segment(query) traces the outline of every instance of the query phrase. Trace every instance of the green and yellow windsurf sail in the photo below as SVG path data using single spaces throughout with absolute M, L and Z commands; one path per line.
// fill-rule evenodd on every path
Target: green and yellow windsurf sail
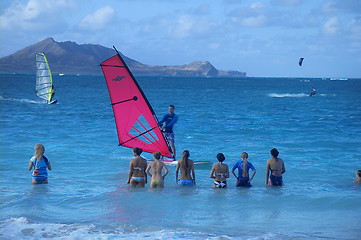
M 35 91 L 38 96 L 43 99 L 47 100 L 48 104 L 52 102 L 52 98 L 55 93 L 55 89 L 54 89 L 52 77 L 48 62 L 44 53 L 36 53 L 36 68 L 37 66 L 36 75 L 36 87 Z

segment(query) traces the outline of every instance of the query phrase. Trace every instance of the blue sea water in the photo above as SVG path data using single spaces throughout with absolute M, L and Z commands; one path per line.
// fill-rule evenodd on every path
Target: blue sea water
M 144 189 L 129 189 L 127 183 L 129 161 L 132 157 L 131 149 L 119 147 L 113 113 L 106 84 L 103 76 L 85 76 L 67 75 L 54 77 L 57 105 L 48 105 L 37 98 L 34 92 L 35 75 L 1 74 L 1 235 L 1 239 L 186 239 L 358 239 L 361 235 L 361 186 L 354 184 L 356 170 L 361 169 L 361 79 L 350 79 L 346 81 L 332 81 L 328 79 L 286 78 L 224 78 L 136 77 L 159 118 L 166 113 L 169 104 L 174 104 L 179 120 L 175 129 L 177 153 L 179 157 L 184 149 L 188 149 L 193 160 L 216 162 L 215 155 L 221 151 L 226 157 L 225 163 L 232 167 L 244 150 L 249 153 L 249 161 L 258 169 L 251 188 L 236 188 L 234 176 L 230 176 L 228 189 L 211 189 L 212 181 L 209 177 L 211 164 L 196 165 L 196 187 L 181 187 L 175 184 L 175 165 L 167 165 L 170 171 L 165 180 L 165 188 L 161 190 L 151 190 L 148 184 Z M 46 150 L 45 154 L 52 164 L 48 185 L 31 185 L 31 173 L 27 168 L 36 143 L 42 143 Z M 266 162 L 273 147 L 277 148 L 285 162 L 284 187 L 265 186 Z M 311 86 L 317 87 L 317 94 L 313 97 L 308 96 Z M 146 152 L 144 157 L 151 158 Z

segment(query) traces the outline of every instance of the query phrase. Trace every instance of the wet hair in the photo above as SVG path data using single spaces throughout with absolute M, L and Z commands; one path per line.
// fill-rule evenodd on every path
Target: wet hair
M 154 152 L 153 155 L 155 159 L 159 160 L 161 156 L 161 153 L 159 152 Z
M 139 157 L 143 151 L 141 148 L 135 147 L 133 149 L 133 153 L 137 154 Z
M 36 144 L 34 148 L 35 152 L 34 156 L 35 156 L 36 159 L 39 160 L 42 158 L 45 151 L 45 149 L 43 145 L 41 144 Z
M 180 165 L 184 168 L 188 169 L 188 159 L 190 155 L 189 151 L 188 150 L 184 150 L 182 156 L 182 157 L 179 162 L 180 162 Z
M 219 162 L 223 162 L 225 159 L 225 157 L 223 153 L 218 153 L 217 155 L 217 159 Z
M 241 155 L 241 157 L 243 160 L 243 166 L 242 177 L 244 178 L 248 177 L 247 164 L 248 153 L 247 152 L 243 152 Z
M 171 104 L 171 105 L 168 106 L 172 108 L 175 109 L 175 106 Z
M 357 170 L 357 172 L 356 172 L 359 177 L 361 178 L 361 170 Z
M 271 151 L 270 150 L 271 154 L 274 158 L 277 158 L 279 154 L 278 150 L 275 148 L 274 147 Z

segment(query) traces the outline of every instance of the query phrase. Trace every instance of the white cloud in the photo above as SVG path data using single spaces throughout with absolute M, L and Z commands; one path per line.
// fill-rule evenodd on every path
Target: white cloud
M 209 48 L 213 49 L 217 49 L 221 46 L 220 45 L 219 43 L 210 43 L 208 46 Z
M 105 7 L 99 9 L 93 13 L 88 15 L 83 18 L 79 25 L 80 28 L 86 30 L 99 30 L 104 28 L 113 18 L 115 14 L 115 12 L 113 8 L 109 6 L 105 6 Z
M 177 24 L 174 29 L 173 33 L 175 36 L 182 37 L 186 37 L 190 35 L 190 31 L 192 27 L 195 23 L 195 21 L 191 16 L 187 15 L 184 15 L 179 17 Z
M 0 16 L 0 22 L 2 30 L 20 30 L 31 31 L 40 27 L 45 28 L 50 28 L 52 24 L 56 24 L 56 22 L 60 22 L 59 17 L 64 10 L 74 7 L 72 0 L 49 0 L 45 1 L 39 0 L 30 0 L 25 4 L 17 1 L 12 3 L 8 8 L 4 10 L 4 14 Z M 58 18 L 54 18 L 54 13 L 56 13 Z
M 256 2 L 250 5 L 251 10 L 252 9 L 262 9 L 266 6 L 262 3 L 260 2 Z
M 336 2 L 334 1 L 326 1 L 328 2 L 324 2 L 321 7 L 321 11 L 325 13 L 329 13 L 336 12 L 337 10 L 336 6 Z
M 327 20 L 322 27 L 322 30 L 324 34 L 331 36 L 336 35 L 340 30 L 340 23 L 338 18 L 336 17 L 332 17 Z
M 293 6 L 298 5 L 303 2 L 301 1 L 303 0 L 273 0 L 272 3 L 274 4 L 286 6 Z
M 237 23 L 245 27 L 262 27 L 271 24 L 269 20 L 273 13 L 273 10 L 261 2 L 256 2 L 246 7 L 242 7 L 235 9 L 230 12 L 230 16 L 231 22 Z
M 358 47 L 360 50 L 361 42 L 361 16 L 360 16 L 356 18 L 351 20 L 348 25 L 347 27 L 348 33 L 347 35 L 350 40 L 355 41 L 354 44 L 360 47 Z
M 260 27 L 264 25 L 267 21 L 267 17 L 263 15 L 259 15 L 254 17 L 249 17 L 242 19 L 241 23 L 242 23 L 243 26 L 250 27 Z
M 168 22 L 168 36 L 175 38 L 183 38 L 199 36 L 203 36 L 206 34 L 210 34 L 217 28 L 217 24 L 215 23 L 210 19 L 206 17 L 202 17 L 187 15 L 181 15 L 176 22 Z
M 258 55 L 262 52 L 260 50 L 256 49 L 247 49 L 245 50 L 239 50 L 239 53 L 244 56 L 247 56 L 245 55 L 250 56 Z

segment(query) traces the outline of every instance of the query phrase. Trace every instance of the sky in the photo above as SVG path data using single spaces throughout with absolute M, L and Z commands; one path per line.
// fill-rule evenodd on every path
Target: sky
M 50 36 L 57 42 L 70 41 L 80 44 L 98 44 L 110 48 L 114 45 L 126 56 L 148 65 L 180 65 L 198 61 L 208 61 L 220 70 L 230 70 L 245 71 L 249 77 L 321 77 L 344 78 L 361 78 L 361 0 L 266 0 L 260 1 L 238 0 L 83 0 L 0 0 L 0 57 L 7 56 L 23 48 L 36 43 Z M 297 65 L 300 57 L 304 58 L 303 67 Z

